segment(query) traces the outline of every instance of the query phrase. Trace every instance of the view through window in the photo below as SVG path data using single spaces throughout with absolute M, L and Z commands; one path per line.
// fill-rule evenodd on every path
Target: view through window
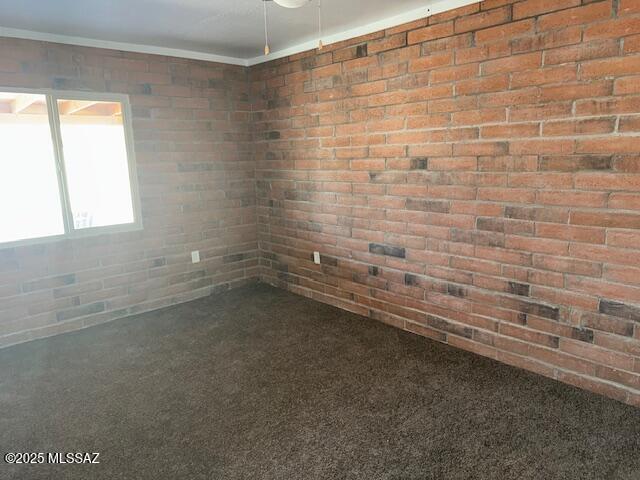
M 35 95 L 0 93 L 0 143 L 3 153 L 0 161 L 0 243 L 30 238 L 59 235 L 65 232 L 56 168 L 56 161 L 49 120 L 46 97 L 42 95 Z
M 50 99 L 44 94 L 0 92 L 0 142 L 4 153 L 0 160 L 0 243 L 47 237 L 102 230 L 108 227 L 136 224 L 135 200 L 131 176 L 131 162 L 128 153 L 123 107 L 123 102 L 66 98 L 62 96 Z

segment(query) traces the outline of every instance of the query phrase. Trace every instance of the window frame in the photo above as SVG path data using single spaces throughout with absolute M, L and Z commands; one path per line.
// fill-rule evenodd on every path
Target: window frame
M 6 242 L 0 242 L 0 250 L 20 246 L 48 243 L 57 241 L 90 237 L 99 235 L 138 231 L 143 229 L 137 170 L 134 145 L 131 106 L 128 94 L 83 91 L 5 87 L 0 86 L 0 92 L 31 94 L 45 96 L 57 179 L 64 230 L 63 234 L 17 240 Z M 58 105 L 58 100 L 71 100 L 105 102 L 119 102 L 122 106 L 122 123 L 124 131 L 134 222 L 125 224 L 111 225 L 76 229 L 74 225 L 66 174 Z

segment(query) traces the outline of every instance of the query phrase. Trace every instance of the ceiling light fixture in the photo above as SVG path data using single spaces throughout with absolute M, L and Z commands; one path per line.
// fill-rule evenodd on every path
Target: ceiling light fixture
M 276 4 L 286 8 L 299 8 L 303 6 L 311 0 L 274 0 Z

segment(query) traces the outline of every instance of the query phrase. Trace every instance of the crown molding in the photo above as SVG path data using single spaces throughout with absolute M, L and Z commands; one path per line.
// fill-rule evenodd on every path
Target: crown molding
M 9 28 L 4 27 L 0 27 L 0 37 L 5 37 L 25 39 L 72 45 L 124 51 L 199 60 L 245 66 L 248 66 L 248 60 L 240 58 L 219 55 L 203 52 L 140 44 L 119 42 L 56 34 Z
M 318 41 L 314 40 L 300 43 L 290 47 L 273 52 L 267 56 L 262 55 L 251 58 L 242 58 L 219 55 L 211 53 L 149 45 L 113 41 L 9 28 L 0 26 L 0 37 L 18 38 L 80 46 L 175 57 L 245 66 L 252 66 L 317 48 Z M 323 43 L 327 45 L 365 35 L 390 28 L 453 9 L 479 2 L 481 0 L 439 0 L 434 2 L 429 2 L 423 8 L 414 9 L 403 14 L 393 16 L 355 28 L 322 37 Z

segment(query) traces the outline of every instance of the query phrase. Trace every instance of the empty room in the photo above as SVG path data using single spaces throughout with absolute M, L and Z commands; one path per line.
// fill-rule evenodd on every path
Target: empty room
M 640 473 L 640 0 L 47 0 L 0 1 L 0 480 L 333 479 L 639 480 Z

